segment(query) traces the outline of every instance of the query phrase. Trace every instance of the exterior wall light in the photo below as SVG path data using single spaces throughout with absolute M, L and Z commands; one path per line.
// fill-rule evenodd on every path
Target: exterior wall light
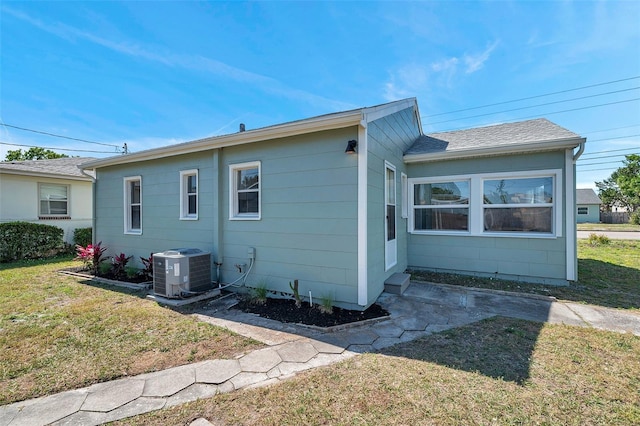
M 353 154 L 357 153 L 356 149 L 357 143 L 357 141 L 355 140 L 349 140 L 345 152 L 345 153 L 349 154 Z

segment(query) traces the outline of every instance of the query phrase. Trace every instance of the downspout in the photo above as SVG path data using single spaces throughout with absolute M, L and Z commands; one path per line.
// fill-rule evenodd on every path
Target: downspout
M 86 176 L 90 178 L 92 182 L 92 221 L 91 219 L 92 227 L 92 245 L 96 245 L 96 232 L 95 234 L 96 225 L 96 177 L 92 176 L 85 172 L 85 169 L 80 168 L 81 173 Z M 94 171 L 95 174 L 95 168 Z
M 585 145 L 586 141 L 584 141 L 580 143 L 578 151 L 573 155 L 573 159 L 574 165 L 583 153 L 585 149 Z

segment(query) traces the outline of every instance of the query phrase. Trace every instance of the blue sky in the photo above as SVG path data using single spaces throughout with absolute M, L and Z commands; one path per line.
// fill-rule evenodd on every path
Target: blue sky
M 249 129 L 410 97 L 417 97 L 424 129 L 428 133 L 543 117 L 588 138 L 587 149 L 578 166 L 578 187 L 591 187 L 621 165 L 622 155 L 640 151 L 640 2 L 630 1 L 316 2 L 24 2 L 2 1 L 0 7 L 0 157 L 4 160 L 7 150 L 41 146 L 69 155 L 103 157 L 117 154 L 125 142 L 132 152 L 205 137 L 236 132 L 241 121 Z M 97 145 L 22 130 L 17 127 L 101 143 Z

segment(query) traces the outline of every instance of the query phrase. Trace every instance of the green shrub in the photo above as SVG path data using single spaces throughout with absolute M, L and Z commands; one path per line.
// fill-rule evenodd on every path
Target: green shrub
M 610 238 L 603 234 L 602 235 L 598 235 L 592 232 L 589 236 L 588 240 L 589 244 L 593 246 L 606 245 L 610 244 Z
M 640 211 L 634 211 L 630 216 L 630 220 L 628 221 L 632 224 L 636 225 L 640 225 Z
M 88 228 L 76 228 L 73 234 L 74 246 L 78 245 L 84 247 L 89 246 L 92 242 L 92 228 L 90 227 Z
M 44 258 L 54 256 L 65 250 L 65 244 L 63 239 L 64 231 L 56 226 L 25 222 L 8 222 L 0 224 L 0 262 L 8 262 L 23 259 L 27 259 Z

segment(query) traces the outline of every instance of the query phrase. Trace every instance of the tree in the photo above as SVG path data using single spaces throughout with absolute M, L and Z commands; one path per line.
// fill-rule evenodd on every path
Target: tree
M 60 154 L 48 149 L 46 149 L 39 147 L 32 147 L 23 153 L 21 149 L 15 150 L 9 150 L 6 155 L 5 161 L 16 161 L 37 160 L 48 159 L 67 158 L 68 156 L 64 154 Z
M 604 205 L 610 210 L 613 205 L 624 207 L 632 214 L 637 211 L 640 211 L 640 155 L 635 154 L 625 155 L 625 160 L 623 160 L 623 166 L 614 171 L 610 177 L 601 182 L 596 182 L 600 198 Z

